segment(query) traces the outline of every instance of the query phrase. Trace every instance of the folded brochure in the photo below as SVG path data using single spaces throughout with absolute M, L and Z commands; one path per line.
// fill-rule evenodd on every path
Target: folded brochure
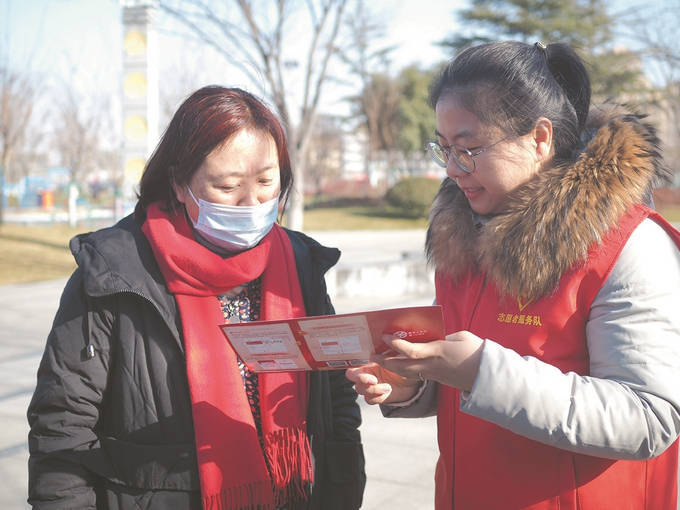
M 413 342 L 424 342 L 445 338 L 441 306 L 433 305 L 379 310 L 333 315 L 306 317 L 292 319 L 225 324 L 220 326 L 227 340 L 252 372 L 265 372 L 343 369 L 368 363 L 371 352 L 385 352 L 389 348 L 382 340 L 383 334 L 392 334 Z

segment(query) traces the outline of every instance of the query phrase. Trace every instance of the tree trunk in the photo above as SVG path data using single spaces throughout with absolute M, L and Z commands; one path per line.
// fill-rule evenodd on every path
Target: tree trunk
M 9 155 L 7 151 L 3 151 L 2 156 L 0 159 L 0 225 L 4 224 L 5 198 L 5 194 L 4 192 L 6 176 L 8 175 Z
M 291 229 L 299 231 L 303 229 L 304 207 L 304 186 L 305 162 L 306 157 L 304 153 L 296 148 L 291 147 L 291 164 L 293 169 L 294 181 L 294 185 L 289 195 L 289 199 L 286 216 L 286 226 Z
M 4 188 L 4 166 L 0 170 L 0 225 L 4 225 L 4 209 L 5 205 Z

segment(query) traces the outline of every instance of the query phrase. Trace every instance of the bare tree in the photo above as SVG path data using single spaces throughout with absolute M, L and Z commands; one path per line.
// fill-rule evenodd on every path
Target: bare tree
M 36 89 L 29 76 L 10 69 L 6 61 L 2 61 L 0 65 L 0 225 L 4 220 L 4 183 L 12 177 L 11 169 L 13 161 L 23 146 L 36 100 Z
M 680 48 L 677 43 L 677 28 L 680 23 L 680 4 L 672 1 L 663 1 L 653 6 L 648 5 L 628 7 L 616 14 L 621 30 L 621 35 L 634 41 L 639 47 L 638 53 L 646 64 L 646 71 L 653 81 L 649 102 L 653 107 L 660 125 L 660 135 L 664 143 L 664 156 L 675 172 L 676 184 L 680 185 Z
M 191 46 L 187 49 L 191 52 L 197 54 L 196 58 L 187 59 L 177 54 L 174 61 L 169 62 L 161 71 L 160 81 L 163 85 L 159 91 L 159 127 L 164 130 L 181 103 L 192 93 L 204 85 L 208 84 L 206 80 L 205 71 L 210 65 L 209 59 L 200 56 L 200 48 Z
M 24 137 L 25 142 L 12 158 L 11 170 L 11 178 L 12 182 L 17 182 L 49 166 L 49 156 L 43 144 L 45 137 L 43 125 L 46 121 L 46 115 L 39 116 L 34 107 L 34 112 Z
M 109 127 L 110 119 L 110 111 L 106 100 L 96 98 L 88 105 L 87 101 L 76 93 L 72 87 L 67 85 L 61 95 L 61 100 L 56 106 L 54 113 L 54 130 L 52 134 L 53 147 L 60 157 L 62 165 L 69 170 L 70 183 L 69 188 L 69 223 L 74 226 L 76 222 L 75 211 L 75 194 L 76 186 L 84 187 L 88 173 L 96 168 L 113 165 L 111 159 L 103 150 L 104 131 Z
M 343 147 L 342 140 L 343 133 L 337 117 L 326 115 L 319 115 L 317 122 L 317 127 L 311 135 L 311 142 L 306 166 L 309 178 L 313 181 L 316 197 L 320 196 L 325 182 L 329 179 L 339 175 L 342 165 L 342 151 Z
M 392 115 L 383 110 L 393 97 L 387 89 L 379 90 L 381 85 L 387 84 L 384 80 L 378 84 L 378 76 L 387 77 L 390 60 L 389 54 L 395 50 L 395 46 L 384 46 L 377 44 L 384 37 L 385 29 L 381 16 L 375 16 L 367 10 L 364 0 L 359 0 L 355 5 L 355 10 L 352 16 L 347 19 L 345 24 L 347 28 L 346 35 L 347 41 L 342 45 L 341 58 L 349 70 L 349 74 L 359 78 L 361 94 L 348 98 L 354 107 L 353 116 L 358 120 L 366 135 L 366 147 L 364 157 L 364 170 L 367 179 L 370 179 L 370 168 L 377 150 L 383 149 L 386 133 L 379 133 L 390 128 L 381 123 L 381 117 Z M 387 93 L 387 97 L 379 97 L 383 93 Z
M 54 122 L 53 142 L 54 148 L 60 156 L 62 164 L 69 169 L 71 182 L 82 184 L 87 172 L 99 163 L 101 154 L 101 136 L 105 120 L 106 105 L 102 104 L 98 107 L 88 108 L 84 107 L 84 101 L 70 88 L 66 88 L 62 96 L 62 100 L 56 107 Z
M 258 2 L 251 0 L 232 0 L 220 2 L 205 0 L 162 0 L 161 8 L 243 73 L 253 85 L 264 81 L 268 90 L 264 91 L 274 104 L 287 131 L 290 154 L 295 176 L 296 190 L 291 194 L 287 222 L 291 228 L 300 229 L 303 221 L 305 163 L 311 135 L 323 89 L 328 77 L 331 59 L 337 52 L 336 42 L 348 0 L 305 0 L 307 22 L 301 19 L 301 11 L 292 0 L 270 0 Z M 290 74 L 294 71 L 301 72 L 301 86 L 297 86 Z M 299 114 L 294 117 L 292 105 L 297 102 Z M 307 44 L 296 47 L 306 39 Z

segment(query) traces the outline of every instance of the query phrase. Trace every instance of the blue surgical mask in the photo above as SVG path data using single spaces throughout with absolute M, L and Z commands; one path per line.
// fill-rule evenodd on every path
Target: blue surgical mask
M 195 197 L 188 185 L 187 188 L 199 210 L 197 221 L 192 220 L 194 228 L 207 240 L 211 243 L 230 252 L 238 252 L 251 248 L 259 243 L 271 229 L 277 218 L 279 200 L 278 196 L 269 201 L 251 206 L 231 206 L 206 201 Z

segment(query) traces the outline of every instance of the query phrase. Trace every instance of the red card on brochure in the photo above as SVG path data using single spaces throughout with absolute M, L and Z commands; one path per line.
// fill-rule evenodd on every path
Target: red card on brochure
M 379 310 L 353 313 L 270 321 L 261 321 L 219 325 L 228 342 L 252 372 L 265 372 L 343 369 L 367 363 L 371 354 L 375 352 L 381 353 L 390 349 L 381 338 L 387 333 L 414 342 L 425 342 L 444 338 L 443 316 L 441 306 L 433 305 Z

